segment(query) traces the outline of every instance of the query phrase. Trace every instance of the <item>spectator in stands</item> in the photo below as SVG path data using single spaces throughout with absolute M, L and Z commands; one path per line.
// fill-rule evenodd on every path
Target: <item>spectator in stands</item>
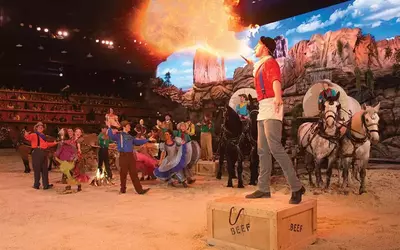
M 32 108 L 32 110 L 37 111 L 40 109 L 38 107 L 37 104 L 34 104 Z
M 9 104 L 7 106 L 8 109 L 14 109 L 14 106 L 12 102 L 9 102 Z
M 21 93 L 18 95 L 18 100 L 26 100 L 25 96 Z
M 17 94 L 15 93 L 13 93 L 10 98 L 11 99 L 17 99 Z
M 71 86 L 67 85 L 62 89 L 61 90 L 61 96 L 66 100 L 70 101 L 69 97 L 70 95 L 70 87 Z
M 42 111 L 46 111 L 47 110 L 45 105 L 43 105 L 45 104 L 41 105 L 40 110 Z
M 64 122 L 62 123 L 67 122 L 67 120 L 65 116 L 61 115 L 60 120 L 59 118 L 60 122 Z
M 26 101 L 24 104 L 24 108 L 25 110 L 29 110 L 30 109 L 28 104 Z
M 18 113 L 14 112 L 12 118 L 12 120 L 16 121 L 20 121 L 20 117 Z

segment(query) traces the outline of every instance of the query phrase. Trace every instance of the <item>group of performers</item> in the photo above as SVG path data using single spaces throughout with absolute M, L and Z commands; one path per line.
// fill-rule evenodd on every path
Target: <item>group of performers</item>
M 174 125 L 169 114 L 165 116 L 165 121 L 157 120 L 157 124 L 148 132 L 143 120 L 133 128 L 135 135 L 131 135 L 132 125 L 127 121 L 119 122 L 118 116 L 111 110 L 106 116 L 106 123 L 102 126 L 95 145 L 87 145 L 83 138 L 84 132 L 81 128 L 72 129 L 64 128 L 59 131 L 59 139 L 55 142 L 47 142 L 44 132 L 46 126 L 41 121 L 35 125 L 33 134 L 25 130 L 24 138 L 31 143 L 32 151 L 32 163 L 35 174 L 33 187 L 38 190 L 40 186 L 40 178 L 42 178 L 43 189 L 49 189 L 54 186 L 48 182 L 47 156 L 49 148 L 57 146 L 54 155 L 66 183 L 65 191 L 71 191 L 72 185 L 76 185 L 78 192 L 82 190 L 82 183 L 87 182 L 92 178 L 86 170 L 85 162 L 83 162 L 82 146 L 98 147 L 98 171 L 102 174 L 112 183 L 113 175 L 110 163 L 109 149 L 111 144 L 115 144 L 118 151 L 121 187 L 119 193 L 125 193 L 128 172 L 137 194 L 146 194 L 149 189 L 143 188 L 138 177 L 138 171 L 147 176 L 165 181 L 172 186 L 178 183 L 186 187 L 196 181 L 193 177 L 192 169 L 202 153 L 204 159 L 211 160 L 213 155 L 211 141 L 213 129 L 213 124 L 209 116 L 205 116 L 204 120 L 198 124 L 200 128 L 202 145 L 205 145 L 201 152 L 198 144 L 190 138 L 195 135 L 195 126 L 190 119 L 177 125 L 174 131 Z M 139 150 L 135 150 L 136 146 L 140 146 Z
M 81 144 L 83 141 L 83 131 L 81 128 L 71 129 L 63 129 L 62 138 L 59 142 L 48 142 L 45 134 L 44 133 L 46 126 L 42 122 L 38 122 L 34 127 L 34 132 L 32 133 L 25 131 L 24 134 L 25 139 L 30 142 L 32 150 L 32 165 L 34 172 L 34 184 L 32 188 L 39 189 L 40 185 L 40 178 L 42 178 L 43 189 L 49 189 L 53 187 L 53 184 L 50 184 L 48 178 L 48 165 L 47 163 L 48 149 L 52 147 L 58 146 L 55 156 L 61 160 L 70 162 L 70 164 L 60 166 L 61 170 L 68 180 L 68 185 L 66 186 L 66 190 L 71 190 L 71 184 L 77 184 L 77 192 L 82 190 L 81 182 L 85 182 L 89 180 L 89 176 L 85 172 L 85 168 L 81 160 L 82 158 Z

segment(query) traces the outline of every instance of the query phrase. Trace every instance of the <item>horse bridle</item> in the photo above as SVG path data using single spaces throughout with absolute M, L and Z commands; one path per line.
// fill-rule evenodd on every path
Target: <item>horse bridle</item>
M 365 127 L 368 139 L 369 138 L 371 138 L 371 133 L 375 132 L 379 134 L 379 130 L 375 129 L 369 129 L 369 127 L 374 126 L 375 126 L 379 127 L 379 123 L 374 123 L 368 124 L 367 125 L 365 116 L 366 112 L 364 112 L 361 117 L 362 123 L 363 126 Z

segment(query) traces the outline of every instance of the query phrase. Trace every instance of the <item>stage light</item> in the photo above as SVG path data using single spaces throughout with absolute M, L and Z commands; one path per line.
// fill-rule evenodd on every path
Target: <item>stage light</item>
M 125 63 L 127 64 L 131 64 L 130 60 L 129 60 Z
M 139 44 L 142 44 L 142 42 L 139 42 Z
M 142 92 L 140 92 L 140 96 L 142 96 Z
M 65 31 L 61 34 L 65 37 L 66 37 L 70 34 L 69 33 Z
M 105 44 L 105 42 L 106 41 L 102 40 L 102 44 Z
M 45 28 L 44 31 L 44 32 L 48 33 L 46 32 L 49 32 L 49 29 Z
M 105 44 L 107 45 L 111 42 L 108 41 L 106 41 Z
M 136 43 L 136 40 L 133 41 Z
M 57 33 L 60 37 L 61 35 L 62 37 L 63 33 L 62 31 L 58 31 Z
M 27 27 L 31 28 L 34 26 L 30 25 Z
M 20 48 L 24 46 L 20 44 L 18 44 L 17 43 L 16 47 Z
M 62 77 L 63 77 L 63 73 L 60 73 L 59 76 Z
M 87 58 L 93 58 L 93 56 L 90 52 L 87 56 Z
M 99 43 L 99 40 L 97 38 L 96 43 Z
M 41 28 L 39 27 L 37 27 L 37 31 L 41 31 Z
M 44 48 L 41 44 L 38 48 L 40 50 L 44 50 Z
M 24 23 L 20 23 L 20 26 L 23 27 L 24 27 Z
M 110 43 L 111 47 L 113 44 L 113 42 L 111 40 Z

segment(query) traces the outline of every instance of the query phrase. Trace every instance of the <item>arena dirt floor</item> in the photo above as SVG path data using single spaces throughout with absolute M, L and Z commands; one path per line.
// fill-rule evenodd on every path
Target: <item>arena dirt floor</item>
M 32 174 L 24 174 L 22 162 L 14 152 L 9 150 L 1 150 L 0 155 L 0 249 L 41 249 L 45 250 L 58 249 L 150 249 L 172 249 L 176 250 L 219 249 L 206 246 L 206 205 L 208 201 L 225 196 L 242 196 L 254 190 L 254 186 L 239 190 L 224 187 L 226 180 L 218 181 L 213 178 L 198 177 L 198 182 L 188 189 L 178 188 L 169 188 L 157 181 L 144 182 L 152 189 L 147 196 L 136 195 L 130 187 L 125 195 L 118 195 L 119 185 L 102 187 L 83 186 L 83 192 L 65 195 L 59 194 L 64 185 L 57 183 L 61 176 L 57 170 L 50 173 L 50 181 L 55 184 L 55 190 L 32 190 Z M 306 196 L 318 199 L 318 242 L 306 249 L 315 250 L 346 249 L 350 250 L 365 249 L 395 250 L 400 248 L 400 171 L 390 170 L 369 170 L 368 175 L 368 193 L 361 196 L 351 193 L 347 195 L 340 195 L 335 192 L 320 194 L 314 190 L 308 190 Z M 283 180 L 275 178 L 274 190 L 279 193 L 290 194 Z

